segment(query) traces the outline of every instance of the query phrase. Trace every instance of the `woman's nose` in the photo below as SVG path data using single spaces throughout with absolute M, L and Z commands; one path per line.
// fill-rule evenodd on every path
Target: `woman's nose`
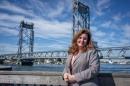
M 83 37 L 82 39 L 81 37 L 81 41 L 84 41 Z

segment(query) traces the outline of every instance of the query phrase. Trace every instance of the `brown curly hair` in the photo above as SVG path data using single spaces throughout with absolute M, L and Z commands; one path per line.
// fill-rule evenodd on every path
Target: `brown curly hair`
M 91 34 L 89 30 L 90 29 L 83 29 L 81 30 L 74 35 L 72 42 L 71 47 L 69 47 L 68 53 L 74 55 L 76 55 L 79 51 L 77 43 L 77 39 L 83 34 L 87 34 L 88 37 L 86 46 L 83 48 L 82 52 L 86 52 L 87 50 L 94 49 L 94 46 L 91 39 Z

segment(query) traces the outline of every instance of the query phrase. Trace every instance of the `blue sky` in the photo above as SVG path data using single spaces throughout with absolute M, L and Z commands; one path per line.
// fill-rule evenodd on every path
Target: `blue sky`
M 23 20 L 30 23 L 30 22 L 34 23 L 35 38 L 34 45 L 34 51 L 38 51 L 59 50 L 67 50 L 70 45 L 72 37 L 72 0 L 0 0 L 0 54 L 7 53 L 15 53 L 17 52 L 18 44 L 18 32 L 20 28 L 19 27 L 20 22 Z M 130 0 L 79 0 L 90 7 L 90 17 L 92 37 L 94 41 L 98 42 L 98 46 L 101 47 L 112 47 L 117 46 L 115 47 L 124 46 L 129 46 L 130 44 Z

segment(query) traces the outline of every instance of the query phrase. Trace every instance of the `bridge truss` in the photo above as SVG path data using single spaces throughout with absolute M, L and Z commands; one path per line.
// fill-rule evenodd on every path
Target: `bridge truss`
M 130 46 L 125 46 L 127 47 L 115 47 L 101 48 L 97 48 L 100 59 L 130 59 Z M 30 53 L 23 53 L 21 54 L 22 56 L 21 60 L 22 59 L 30 59 L 28 58 L 33 59 L 48 58 L 52 59 L 55 58 L 61 58 L 66 59 L 67 55 L 68 57 L 68 52 L 66 51 L 45 51 L 41 52 L 34 52 L 32 56 L 30 56 Z M 2 54 L 1 56 L 0 54 L 0 59 L 18 59 L 17 56 L 17 54 Z

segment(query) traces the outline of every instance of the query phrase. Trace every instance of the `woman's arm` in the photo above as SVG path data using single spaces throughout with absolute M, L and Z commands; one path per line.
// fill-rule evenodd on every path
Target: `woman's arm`
M 97 75 L 97 74 L 99 71 L 100 61 L 99 63 L 99 58 L 98 54 L 96 50 L 93 50 L 91 51 L 89 57 L 90 55 L 89 60 L 89 68 L 81 72 L 74 74 L 74 79 L 78 82 L 85 80 L 88 80 L 92 78 Z
M 70 58 L 70 56 L 68 56 L 66 60 L 66 61 L 62 75 L 63 80 L 67 81 L 65 80 L 68 79 L 68 75 L 70 75 L 69 72 L 69 68 L 68 63 L 70 62 L 68 62 Z

